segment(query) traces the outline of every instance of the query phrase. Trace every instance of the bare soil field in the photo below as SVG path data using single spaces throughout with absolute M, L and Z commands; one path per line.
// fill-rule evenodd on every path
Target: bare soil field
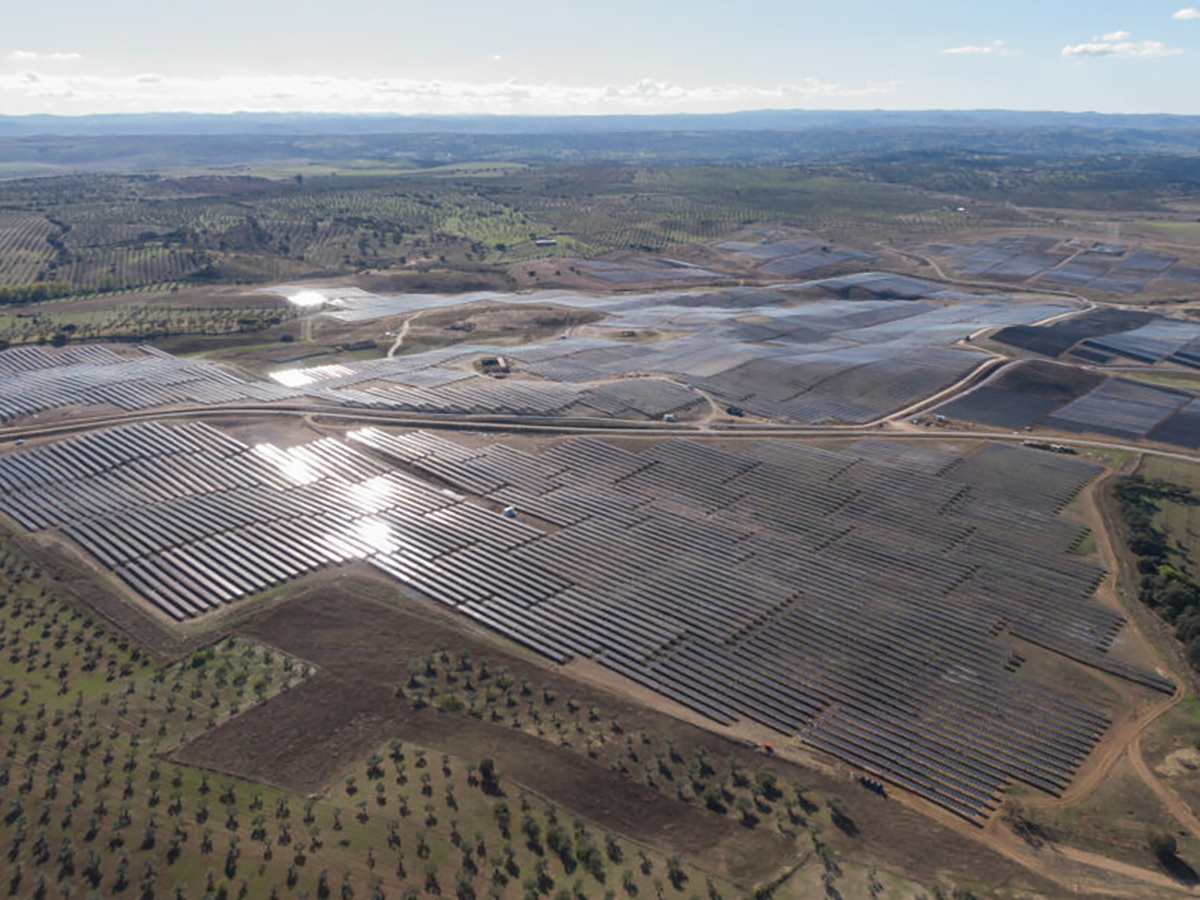
M 600 319 L 600 315 L 590 310 L 541 305 L 534 306 L 483 303 L 445 309 L 431 310 L 413 317 L 410 329 L 404 341 L 404 352 L 417 352 L 462 342 L 507 342 L 530 343 L 557 336 L 565 331 L 590 324 Z

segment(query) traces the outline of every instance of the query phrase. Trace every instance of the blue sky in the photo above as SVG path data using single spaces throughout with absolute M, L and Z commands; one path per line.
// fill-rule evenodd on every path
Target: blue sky
M 59 0 L 55 4 L 0 0 L 0 114 L 241 110 L 550 113 L 707 112 L 763 108 L 865 109 L 994 108 L 1200 113 L 1200 9 L 1182 0 L 1059 0 L 990 2 L 913 0 L 760 0 L 754 3 L 667 0 L 409 2 L 405 0 L 239 0 L 184 4 L 165 0 Z

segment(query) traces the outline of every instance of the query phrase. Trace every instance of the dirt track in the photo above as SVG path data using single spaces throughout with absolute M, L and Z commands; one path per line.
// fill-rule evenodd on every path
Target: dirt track
M 415 319 L 419 317 L 420 313 L 416 313 L 407 317 L 402 324 L 393 343 L 389 348 L 387 352 L 387 358 L 393 358 L 397 352 L 401 349 L 404 339 L 408 334 Z
M 1141 732 L 1129 743 L 1128 754 L 1135 772 L 1156 794 L 1171 814 L 1195 837 L 1200 838 L 1200 819 L 1186 803 L 1173 791 L 1159 780 L 1146 764 L 1140 749 Z
M 1137 714 L 1115 721 L 1101 743 L 1061 797 L 1056 800 L 1048 799 L 1041 805 L 1070 806 L 1080 803 L 1101 785 L 1113 767 L 1147 728 L 1182 699 L 1186 692 L 1185 686 L 1177 680 L 1176 691 L 1171 697 L 1164 699 L 1155 694 Z M 1118 583 L 1122 565 L 1122 558 L 1099 502 L 1108 489 L 1109 477 L 1094 482 L 1087 487 L 1080 499 L 1084 520 L 1093 533 L 1101 563 L 1108 573 L 1097 589 L 1096 596 L 1099 601 L 1122 613 L 1126 612 L 1118 594 Z M 1158 669 L 1175 679 L 1175 673 L 1162 666 L 1155 649 L 1134 620 L 1130 618 L 1125 627 L 1134 650 L 1134 662 Z M 1146 692 L 1131 690 L 1128 695 L 1131 704 L 1150 695 Z

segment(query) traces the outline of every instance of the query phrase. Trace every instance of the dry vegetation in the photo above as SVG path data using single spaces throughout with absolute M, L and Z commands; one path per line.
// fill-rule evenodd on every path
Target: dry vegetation
M 169 292 L 187 284 L 252 283 L 375 270 L 426 272 L 449 269 L 485 283 L 495 276 L 494 266 L 541 257 L 592 257 L 619 249 L 653 252 L 730 235 L 751 222 L 768 222 L 854 236 L 918 237 L 965 225 L 1025 221 L 1000 207 L 981 209 L 966 221 L 942 200 L 910 189 L 795 169 L 686 167 L 635 168 L 594 166 L 553 170 L 513 168 L 500 175 L 470 171 L 426 176 L 411 172 L 319 176 L 297 181 L 243 176 L 182 177 L 77 175 L 6 182 L 0 194 L 0 287 L 15 292 L 39 284 L 43 296 L 140 291 Z M 554 246 L 536 246 L 538 237 L 554 237 Z

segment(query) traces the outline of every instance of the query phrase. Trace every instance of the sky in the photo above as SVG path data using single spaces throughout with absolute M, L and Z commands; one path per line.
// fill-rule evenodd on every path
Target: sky
M 48 5 L 28 0 L 0 0 L 0 114 L 265 111 L 543 114 L 714 112 L 754 109 L 1000 109 L 1200 114 L 1200 7 L 1169 0 L 760 0 L 750 3 L 704 0 L 464 0 L 413 3 L 408 0 L 207 0 L 201 3 L 135 0 L 60 0 Z

